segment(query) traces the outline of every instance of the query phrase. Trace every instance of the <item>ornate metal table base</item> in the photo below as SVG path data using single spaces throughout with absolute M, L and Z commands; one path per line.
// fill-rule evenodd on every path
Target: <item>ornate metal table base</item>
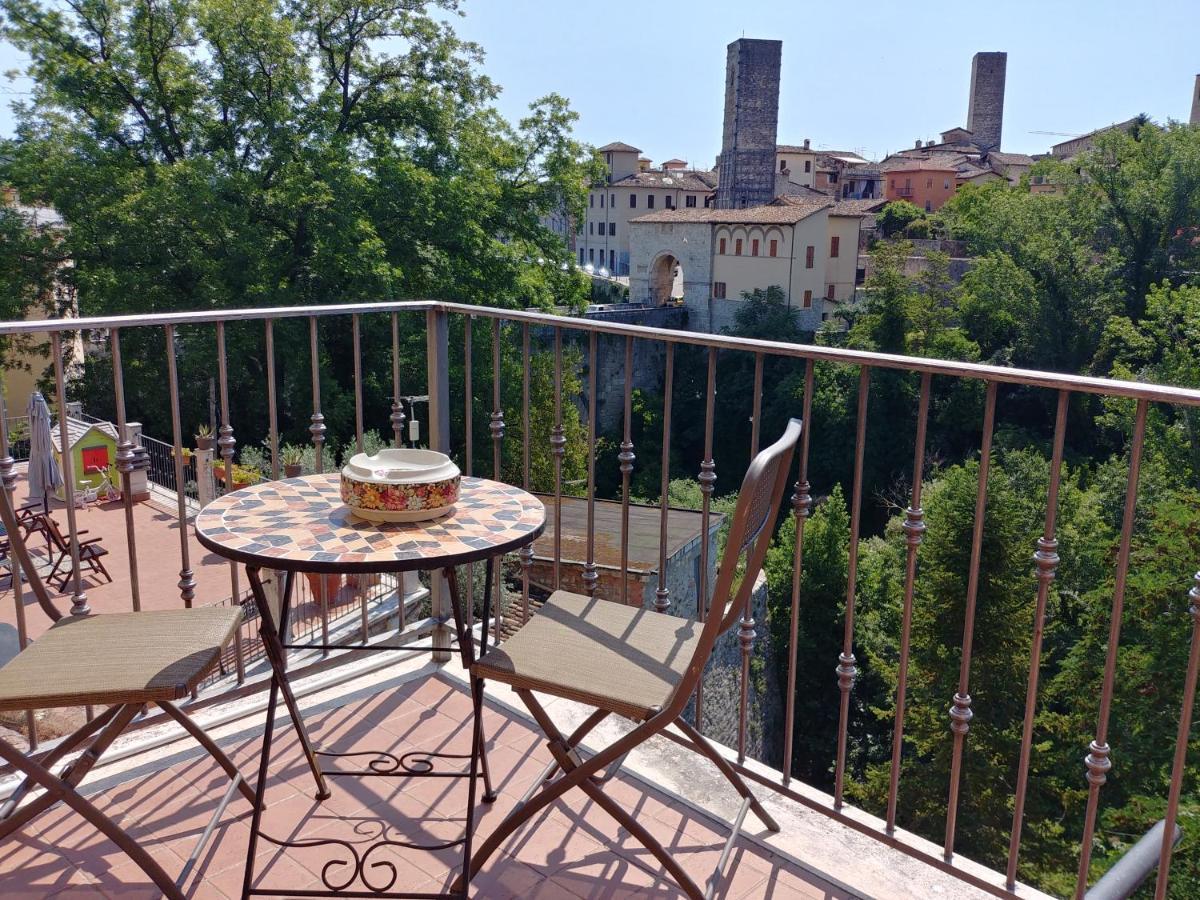
M 467 898 L 478 778 L 484 778 L 484 803 L 495 799 L 488 770 L 482 725 L 483 680 L 471 679 L 472 709 L 472 744 L 469 754 L 410 750 L 398 755 L 389 750 L 340 752 L 314 749 L 287 678 L 286 652 L 289 647 L 307 646 L 286 643 L 280 636 L 288 634 L 288 619 L 295 572 L 286 571 L 278 625 L 274 620 L 257 567 L 246 566 L 252 590 L 259 611 L 263 643 L 272 669 L 272 673 L 242 896 L 414 898 Z M 389 837 L 389 826 L 380 820 L 378 833 L 365 848 L 345 839 L 319 837 L 279 840 L 260 830 L 277 706 L 281 693 L 316 784 L 318 802 L 331 796 L 326 779 L 336 777 L 469 778 L 465 829 L 462 838 L 424 845 Z M 259 838 L 282 848 L 336 847 L 342 852 L 323 866 L 319 876 L 325 889 L 308 889 L 253 887 L 255 857 Z M 385 848 L 437 851 L 462 846 L 464 882 L 460 891 L 435 893 L 394 890 L 400 874 L 392 861 L 377 858 Z M 473 631 L 463 613 L 463 602 L 453 566 L 443 570 L 448 581 L 457 639 L 465 670 L 469 672 L 475 657 Z M 361 771 L 325 770 L 319 764 L 322 757 L 330 759 L 364 759 Z M 488 559 L 482 619 L 482 652 L 486 652 L 489 589 L 495 561 Z M 441 760 L 467 760 L 466 770 L 442 771 L 436 763 Z M 329 645 L 330 650 L 355 650 L 356 645 Z M 396 648 L 405 651 L 434 649 L 406 645 Z

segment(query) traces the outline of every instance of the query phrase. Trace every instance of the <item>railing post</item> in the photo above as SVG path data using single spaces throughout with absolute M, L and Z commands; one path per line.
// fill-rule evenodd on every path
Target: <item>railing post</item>
M 8 492 L 10 502 L 16 508 L 15 497 L 17 474 L 14 470 L 14 460 L 11 454 L 8 425 L 7 408 L 2 391 L 0 391 L 0 488 Z M 18 636 L 18 653 L 24 650 L 29 642 L 23 594 L 23 581 L 19 562 L 14 554 L 10 554 L 9 563 L 15 609 L 15 617 Z M 26 723 L 30 751 L 38 748 L 37 721 L 34 711 L 29 709 L 26 713 Z
M 216 499 L 215 479 L 213 470 L 214 450 L 210 448 L 196 448 L 194 452 L 198 504 L 202 510 Z
M 450 419 L 448 343 L 448 317 L 442 310 L 426 310 L 427 391 L 429 398 L 429 424 L 428 439 L 430 449 L 450 453 Z M 449 606 L 444 578 L 431 576 L 431 611 L 435 619 L 444 622 L 449 618 Z M 433 630 L 433 660 L 440 663 L 450 661 L 451 632 L 447 624 L 439 624 Z

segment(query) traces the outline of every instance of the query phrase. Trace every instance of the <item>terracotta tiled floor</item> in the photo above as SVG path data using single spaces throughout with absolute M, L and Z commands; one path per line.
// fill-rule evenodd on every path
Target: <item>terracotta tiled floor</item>
M 180 536 L 177 518 L 147 503 L 134 504 L 135 538 L 143 609 L 174 609 L 183 606 L 177 585 L 180 575 Z M 83 539 L 102 538 L 102 546 L 109 551 L 102 561 L 113 579 L 111 584 L 84 570 L 83 588 L 94 612 L 126 612 L 132 610 L 129 559 L 123 503 L 92 504 L 87 510 L 77 510 L 77 528 L 90 532 Z M 199 546 L 189 523 L 188 530 L 189 562 L 197 582 L 195 605 L 207 605 L 219 602 L 232 594 L 229 563 Z M 51 625 L 50 620 L 41 611 L 29 590 L 24 590 L 23 597 L 28 634 L 35 639 Z M 0 580 L 0 623 L 16 624 L 11 579 L 6 577 Z M 67 512 L 63 503 L 51 500 L 51 515 L 67 535 Z M 61 594 L 50 588 L 62 613 L 70 610 L 72 586 L 68 584 L 68 590 Z M 22 470 L 17 482 L 16 503 L 27 503 L 27 481 Z M 45 540 L 35 536 L 30 547 L 37 554 L 44 550 Z M 247 587 L 244 573 L 239 573 L 241 591 Z
M 656 861 L 582 794 L 551 806 L 533 825 L 517 833 L 473 881 L 473 896 L 484 898 L 671 898 L 683 896 L 661 873 Z M 462 831 L 466 780 L 369 778 L 334 778 L 332 798 L 319 805 L 312 800 L 313 783 L 287 721 L 276 732 L 263 830 L 282 839 L 335 838 L 364 849 L 381 836 L 427 843 L 455 839 Z M 149 899 L 157 894 L 141 871 L 74 814 L 59 806 L 40 817 L 21 834 L 0 844 L 0 898 L 95 896 Z M 452 682 L 436 677 L 403 684 L 399 689 L 315 709 L 305 717 L 318 745 L 348 751 L 432 749 L 455 752 L 468 748 L 470 698 Z M 138 773 L 97 795 L 97 803 L 117 818 L 173 874 L 179 871 L 227 783 L 205 756 L 184 758 L 165 770 Z M 701 882 L 719 857 L 725 835 L 716 824 L 632 779 L 617 778 L 608 793 L 637 816 Z M 479 807 L 478 834 L 485 837 L 507 812 L 549 759 L 534 730 L 495 707 L 484 711 L 492 771 L 500 796 L 496 803 Z M 729 898 L 832 898 L 845 896 L 781 858 L 743 839 L 735 852 L 736 868 L 718 896 Z M 249 832 L 246 802 L 235 796 L 187 886 L 189 897 L 230 898 L 239 895 Z M 337 844 L 286 849 L 259 842 L 256 885 L 291 890 L 319 886 L 322 872 L 335 884 L 350 878 Z M 450 884 L 461 850 L 423 851 L 385 847 L 371 854 L 367 877 L 378 886 L 395 876 L 395 890 L 440 891 Z M 252 780 L 261 737 L 243 733 L 223 744 Z

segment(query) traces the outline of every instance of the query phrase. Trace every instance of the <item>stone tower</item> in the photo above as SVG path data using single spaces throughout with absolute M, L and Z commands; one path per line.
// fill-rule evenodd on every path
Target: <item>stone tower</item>
M 716 207 L 722 209 L 739 208 L 768 203 L 775 197 L 775 164 L 782 41 L 742 38 L 729 44 L 727 50 L 726 90 L 722 149 L 719 161 Z
M 1193 95 L 1189 122 L 1193 125 L 1200 125 L 1200 73 L 1196 77 L 1193 91 Z
M 973 142 L 984 152 L 1001 149 L 1001 145 L 1007 52 L 979 52 L 973 57 L 967 127 L 973 134 Z

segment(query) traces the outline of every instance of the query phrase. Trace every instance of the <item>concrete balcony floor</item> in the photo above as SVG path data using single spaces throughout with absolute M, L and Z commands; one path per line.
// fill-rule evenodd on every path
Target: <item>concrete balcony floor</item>
M 781 835 L 770 835 L 750 816 L 717 897 L 736 898 L 981 897 L 986 895 L 950 876 L 760 787 L 759 794 L 784 826 Z M 328 750 L 405 752 L 412 749 L 464 752 L 469 748 L 470 699 L 457 666 L 435 667 L 425 654 L 408 653 L 384 662 L 378 654 L 295 682 L 314 742 Z M 578 791 L 556 803 L 506 844 L 472 883 L 472 895 L 483 898 L 682 898 L 653 857 Z M 466 780 L 336 777 L 329 801 L 313 801 L 313 782 L 288 719 L 278 719 L 262 829 L 281 839 L 337 837 L 364 849 L 381 836 L 426 843 L 455 839 L 462 832 Z M 228 783 L 221 771 L 170 725 L 148 725 L 113 747 L 113 761 L 92 771 L 84 790 L 152 853 L 172 876 L 180 871 Z M 631 755 L 621 775 L 608 784 L 609 795 L 635 814 L 701 884 L 715 866 L 727 833 L 724 810 L 737 807 L 731 789 L 724 791 L 715 768 L 664 738 Z M 136 864 L 61 804 L 0 844 L 0 897 L 155 897 L 159 894 Z M 477 841 L 491 832 L 549 761 L 548 752 L 531 723 L 514 709 L 515 698 L 501 687 L 491 687 L 484 720 L 498 801 L 477 808 Z M 249 836 L 247 803 L 236 794 L 184 887 L 188 897 L 238 898 Z M 263 693 L 205 707 L 196 715 L 253 784 L 263 729 Z M 320 887 L 321 869 L 338 858 L 335 845 L 282 849 L 262 840 L 258 846 L 256 886 L 295 890 Z M 371 857 L 396 866 L 396 889 L 433 892 L 447 888 L 461 857 L 460 847 L 435 852 L 387 847 Z M 547 708 L 564 726 L 578 720 L 584 710 L 566 701 L 550 700 Z

